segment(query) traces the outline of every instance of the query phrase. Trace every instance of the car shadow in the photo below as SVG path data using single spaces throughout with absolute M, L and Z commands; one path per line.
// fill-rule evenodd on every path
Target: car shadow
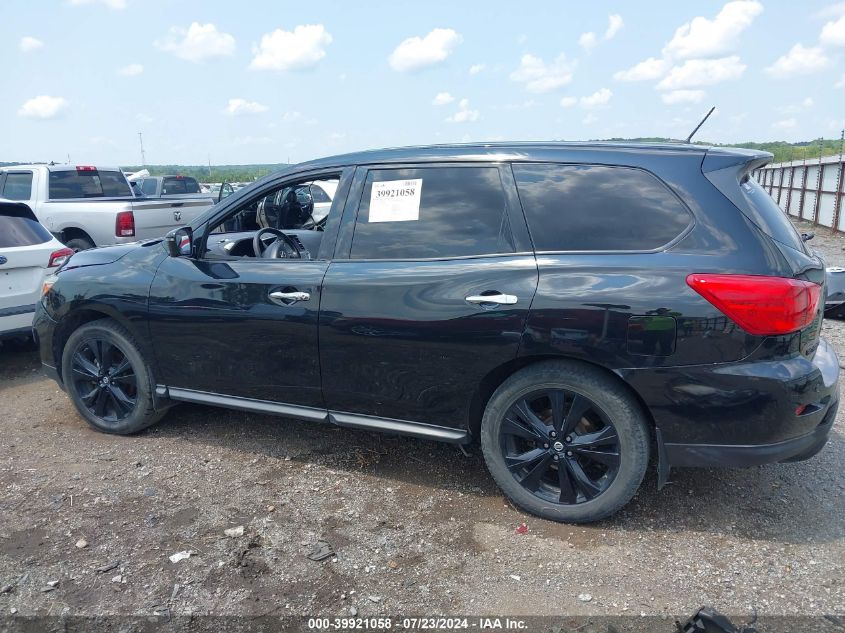
M 845 437 L 835 430 L 823 452 L 808 461 L 791 464 L 776 464 L 746 469 L 673 469 L 669 485 L 658 492 L 656 472 L 652 464 L 635 499 L 615 516 L 582 529 L 591 531 L 627 533 L 634 532 L 698 532 L 788 544 L 834 541 L 845 537 L 845 502 L 841 491 L 845 488 L 845 474 L 839 466 L 845 455 Z M 319 464 L 350 475 L 365 475 L 385 480 L 385 486 L 401 484 L 461 493 L 474 502 L 464 508 L 476 521 L 530 521 L 539 534 L 566 539 L 573 527 L 534 518 L 507 503 L 486 468 L 477 445 L 468 458 L 454 445 L 202 406 L 183 404 L 173 409 L 163 422 L 145 433 L 225 448 L 303 464 Z M 514 516 L 500 517 L 503 508 Z

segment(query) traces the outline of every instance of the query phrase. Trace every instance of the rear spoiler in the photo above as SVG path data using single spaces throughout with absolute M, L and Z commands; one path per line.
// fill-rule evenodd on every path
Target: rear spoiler
M 38 220 L 29 206 L 23 203 L 6 201 L 0 200 L 0 215 L 8 217 L 19 217 L 33 220 L 33 221 L 38 222 Z
M 731 170 L 736 174 L 737 182 L 742 182 L 747 174 L 767 164 L 773 160 L 773 154 L 768 152 L 735 148 L 711 148 L 707 152 L 702 163 L 702 172 L 710 178 L 711 173 L 726 170 Z

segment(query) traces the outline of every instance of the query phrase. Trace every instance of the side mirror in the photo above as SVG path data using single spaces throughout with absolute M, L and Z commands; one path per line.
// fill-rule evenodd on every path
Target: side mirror
M 193 251 L 193 232 L 190 227 L 186 226 L 172 230 L 165 236 L 165 240 L 168 252 L 171 257 L 177 257 L 190 256 Z

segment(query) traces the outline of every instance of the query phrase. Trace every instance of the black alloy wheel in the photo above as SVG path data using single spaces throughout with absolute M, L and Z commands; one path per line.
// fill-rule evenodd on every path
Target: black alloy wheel
M 119 423 L 131 415 L 137 403 L 137 377 L 127 356 L 115 344 L 103 339 L 89 339 L 82 342 L 73 353 L 71 362 L 72 374 L 71 381 L 79 399 L 91 414 L 107 423 Z
M 567 389 L 545 389 L 528 394 L 512 405 L 506 414 L 500 428 L 500 445 L 508 469 L 520 485 L 533 494 L 553 503 L 576 504 L 592 500 L 607 490 L 615 478 L 620 466 L 619 438 L 613 423 L 597 404 L 586 396 Z

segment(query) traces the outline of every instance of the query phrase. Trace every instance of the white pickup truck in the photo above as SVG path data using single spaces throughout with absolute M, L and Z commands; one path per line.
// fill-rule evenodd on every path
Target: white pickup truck
M 31 208 L 40 222 L 63 243 L 76 251 L 99 246 L 136 241 L 140 239 L 161 237 L 172 229 L 188 223 L 213 203 L 209 197 L 200 195 L 195 198 L 161 199 L 135 198 L 123 173 L 119 168 L 103 167 L 40 164 L 7 166 L 0 168 L 0 198 L 23 202 Z

